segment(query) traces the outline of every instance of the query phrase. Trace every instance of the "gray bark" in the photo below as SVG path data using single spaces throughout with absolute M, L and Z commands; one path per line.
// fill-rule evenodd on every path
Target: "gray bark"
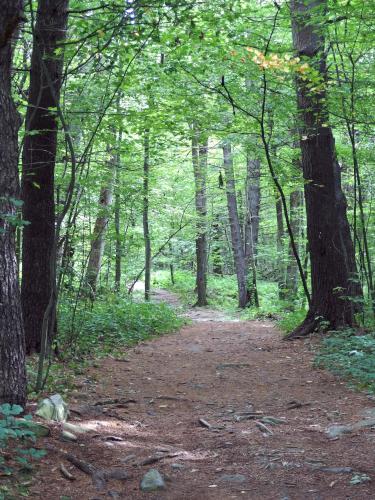
M 259 302 L 257 290 L 257 251 L 259 231 L 260 189 L 260 161 L 256 159 L 255 160 L 248 157 L 247 160 L 246 197 L 246 214 L 244 235 L 245 243 L 245 255 L 246 267 L 252 271 L 252 280 L 251 301 L 254 302 L 257 307 L 259 307 Z
M 147 129 L 144 134 L 144 158 L 143 181 L 143 229 L 145 249 L 145 300 L 150 301 L 151 273 L 151 264 L 152 260 L 151 249 L 151 241 L 149 227 L 149 186 L 150 164 L 149 130 Z
M 18 166 L 18 132 L 20 124 L 20 118 L 17 112 L 12 98 L 11 85 L 12 44 L 17 32 L 22 16 L 23 3 L 19 0 L 0 0 L 0 150 L 0 298 L 0 405 L 4 403 L 18 404 L 24 407 L 26 402 L 25 344 L 20 295 L 18 282 L 15 240 L 15 227 L 13 218 L 17 217 L 17 208 L 13 200 L 19 199 Z
M 194 173 L 195 187 L 195 204 L 197 220 L 196 225 L 196 251 L 197 271 L 196 276 L 197 298 L 196 306 L 203 306 L 207 305 L 207 208 L 206 187 L 208 140 L 200 144 L 200 135 L 198 131 L 194 129 L 192 140 L 192 157 Z
M 89 257 L 86 273 L 85 283 L 89 289 L 90 293 L 94 296 L 96 292 L 98 280 L 105 248 L 105 238 L 110 217 L 109 209 L 112 203 L 113 193 L 114 174 L 115 170 L 114 165 L 114 158 L 112 158 L 109 163 L 109 167 L 111 176 L 106 185 L 101 188 L 99 199 L 99 210 L 93 232 Z
M 241 226 L 238 213 L 233 163 L 233 159 L 231 145 L 229 141 L 225 141 L 222 146 L 223 150 L 226 190 L 228 214 L 231 232 L 231 241 L 234 261 L 237 278 L 239 301 L 239 307 L 244 308 L 248 306 L 249 302 L 249 296 L 247 284 L 247 270 L 244 247 L 241 235 Z

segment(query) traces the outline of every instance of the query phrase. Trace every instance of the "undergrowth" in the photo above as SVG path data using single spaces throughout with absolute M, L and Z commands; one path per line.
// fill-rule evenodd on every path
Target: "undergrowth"
M 84 374 L 89 364 L 94 364 L 96 359 L 109 355 L 116 356 L 123 356 L 125 349 L 151 337 L 178 330 L 186 321 L 178 316 L 166 303 L 151 303 L 139 302 L 117 294 L 106 294 L 97 298 L 93 303 L 82 299 L 76 305 L 73 298 L 65 297 L 60 303 L 58 319 L 58 334 L 56 346 L 57 357 L 50 366 L 45 389 L 47 392 L 56 391 L 63 393 L 69 391 L 74 385 L 74 380 L 77 375 Z M 37 367 L 37 358 L 31 357 L 28 363 L 28 374 L 31 397 L 35 383 Z
M 278 287 L 276 282 L 271 282 L 258 280 L 258 292 L 260 304 L 259 309 L 254 306 L 240 311 L 242 319 L 268 319 L 279 321 L 281 329 L 285 331 L 290 331 L 297 326 L 304 318 L 306 312 L 302 305 L 302 300 L 295 304 L 287 301 L 280 301 L 278 294 Z M 239 311 L 238 306 L 238 293 L 236 276 L 226 276 L 208 275 L 208 297 L 209 307 L 229 313 L 234 313 Z M 158 287 L 165 288 L 178 294 L 185 305 L 192 305 L 196 302 L 195 285 L 195 276 L 192 272 L 177 270 L 175 273 L 175 283 L 171 284 L 170 274 L 166 271 L 158 271 L 153 274 L 153 284 Z
M 364 335 L 355 335 L 353 330 L 347 330 L 343 332 L 334 332 L 322 341 L 318 355 L 316 357 L 315 364 L 320 367 L 324 367 L 332 372 L 336 375 L 346 378 L 352 386 L 375 394 L 375 333 L 371 333 Z

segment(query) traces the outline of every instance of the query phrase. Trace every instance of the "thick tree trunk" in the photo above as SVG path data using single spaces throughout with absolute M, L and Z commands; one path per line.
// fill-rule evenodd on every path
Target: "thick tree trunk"
M 144 134 L 144 151 L 143 186 L 143 230 L 145 250 L 145 300 L 150 301 L 151 275 L 151 265 L 152 261 L 151 248 L 151 240 L 149 228 L 149 186 L 150 164 L 149 130 L 147 129 Z
M 297 82 L 298 107 L 301 117 L 301 146 L 307 221 L 307 234 L 309 245 L 311 264 L 311 277 L 312 295 L 310 308 L 305 320 L 288 338 L 294 338 L 306 335 L 321 327 L 335 329 L 355 326 L 354 314 L 356 309 L 352 299 L 361 294 L 361 288 L 353 281 L 357 276 L 353 245 L 346 213 L 347 205 L 341 186 L 341 173 L 336 159 L 334 139 L 331 128 L 327 124 L 328 118 L 325 106 L 325 91 L 311 92 L 308 81 L 298 77 Z M 298 56 L 318 71 L 324 84 L 326 78 L 326 57 L 324 51 L 323 19 L 327 4 L 327 0 L 313 0 L 301 1 L 293 0 L 291 4 L 292 10 L 292 27 L 294 47 Z M 314 20 L 315 16 L 319 21 Z
M 0 0 L 0 150 L 0 301 L 0 405 L 4 403 L 18 404 L 24 407 L 26 402 L 26 383 L 24 334 L 20 296 L 18 283 L 15 241 L 15 227 L 12 219 L 16 217 L 17 207 L 14 201 L 19 199 L 18 170 L 18 131 L 20 124 L 20 119 L 12 99 L 11 89 L 12 42 L 22 17 L 22 0 Z
M 197 220 L 196 227 L 197 236 L 196 237 L 196 252 L 197 272 L 196 276 L 197 298 L 196 306 L 207 306 L 207 210 L 206 187 L 207 165 L 207 154 L 208 144 L 207 140 L 201 145 L 198 131 L 194 130 L 192 140 L 192 158 L 194 171 L 195 189 L 195 204 Z
M 225 141 L 223 144 L 223 152 L 225 175 L 228 213 L 231 232 L 231 240 L 235 267 L 237 277 L 239 300 L 239 307 L 244 308 L 249 305 L 249 296 L 247 284 L 247 271 L 245 255 L 241 234 L 241 227 L 238 214 L 233 164 L 231 145 L 229 141 Z
M 86 272 L 85 283 L 92 297 L 95 297 L 103 257 L 105 248 L 105 238 L 110 217 L 109 211 L 112 203 L 113 192 L 114 174 L 115 169 L 114 165 L 115 159 L 112 157 L 109 163 L 109 168 L 111 175 L 111 177 L 106 185 L 101 188 L 99 199 L 99 212 L 96 220 L 92 237 L 89 259 Z
M 244 235 L 245 239 L 245 253 L 246 267 L 252 271 L 252 289 L 250 294 L 251 302 L 257 307 L 259 307 L 259 301 L 257 287 L 257 250 L 259 231 L 260 190 L 260 161 L 252 159 L 248 156 L 247 161 L 246 196 L 246 214 Z
M 25 128 L 25 138 L 23 152 L 22 196 L 24 201 L 23 218 L 30 223 L 25 227 L 23 237 L 22 282 L 22 304 L 25 327 L 27 353 L 40 351 L 41 336 L 43 317 L 51 296 L 53 285 L 51 273 L 51 254 L 55 236 L 54 172 L 56 155 L 58 124 L 56 109 L 59 99 L 62 80 L 63 52 L 56 51 L 66 37 L 68 0 L 39 0 L 33 42 L 33 49 L 31 63 L 29 97 Z

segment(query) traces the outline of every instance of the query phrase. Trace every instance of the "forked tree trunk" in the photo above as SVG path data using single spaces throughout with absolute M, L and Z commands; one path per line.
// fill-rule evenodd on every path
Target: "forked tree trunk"
M 33 42 L 33 49 L 31 61 L 29 98 L 26 116 L 23 156 L 22 196 L 24 201 L 23 218 L 30 223 L 25 227 L 23 237 L 22 280 L 22 304 L 25 328 L 27 353 L 39 352 L 41 339 L 43 318 L 53 290 L 53 276 L 51 276 L 51 256 L 55 235 L 54 171 L 56 154 L 58 125 L 56 110 L 62 82 L 63 52 L 61 47 L 57 50 L 66 37 L 68 0 L 39 0 Z
M 247 271 L 245 255 L 241 234 L 241 227 L 238 213 L 234 174 L 233 161 L 231 145 L 229 141 L 225 141 L 222 146 L 223 152 L 225 175 L 226 189 L 228 213 L 231 232 L 231 239 L 235 268 L 237 277 L 239 301 L 239 307 L 244 308 L 249 305 L 249 296 L 247 282 Z
M 207 165 L 207 157 L 208 143 L 207 139 L 203 144 L 200 144 L 200 135 L 197 130 L 193 130 L 192 143 L 192 157 L 194 173 L 195 187 L 195 204 L 197 220 L 196 225 L 196 256 L 197 270 L 196 277 L 197 299 L 196 306 L 207 306 L 207 210 L 206 187 Z
M 252 287 L 250 295 L 250 301 L 257 307 L 259 307 L 259 301 L 257 287 L 257 251 L 259 232 L 260 189 L 260 161 L 256 159 L 255 160 L 248 157 L 247 160 L 246 197 L 246 214 L 244 235 L 245 237 L 245 254 L 246 266 L 248 270 L 251 269 L 252 275 Z
M 144 134 L 144 157 L 143 180 L 143 228 L 145 251 L 145 300 L 150 301 L 151 275 L 151 264 L 152 260 L 151 249 L 151 240 L 149 228 L 149 187 L 150 165 L 150 155 L 149 134 L 149 130 L 147 128 Z
M 15 239 L 15 228 L 12 218 L 16 217 L 17 208 L 15 200 L 19 199 L 18 168 L 18 131 L 20 124 L 20 118 L 15 107 L 11 93 L 11 78 L 12 44 L 22 17 L 22 0 L 0 0 L 0 150 L 0 301 L 0 405 L 4 403 L 18 404 L 24 407 L 26 402 L 25 345 L 20 296 L 18 284 Z
M 361 295 L 360 286 L 354 281 L 357 277 L 353 245 L 346 213 L 347 205 L 341 186 L 341 173 L 336 159 L 334 138 L 330 127 L 327 123 L 328 116 L 325 104 L 325 90 L 311 92 L 308 79 L 298 78 L 297 83 L 298 108 L 301 116 L 301 146 L 307 221 L 307 233 L 311 262 L 311 279 L 312 295 L 310 308 L 304 321 L 288 338 L 296 338 L 309 334 L 319 327 L 335 329 L 354 326 L 355 320 L 354 315 L 356 308 L 352 300 Z M 323 18 L 328 4 L 326 0 L 291 0 L 293 41 L 295 50 L 299 57 L 317 70 L 324 84 L 326 80 L 326 62 Z

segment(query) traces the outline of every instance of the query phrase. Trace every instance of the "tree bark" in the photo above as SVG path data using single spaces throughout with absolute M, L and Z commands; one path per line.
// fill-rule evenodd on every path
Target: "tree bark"
M 105 248 L 105 238 L 110 217 L 109 210 L 112 203 L 115 166 L 115 159 L 113 156 L 109 161 L 109 169 L 111 177 L 105 186 L 102 187 L 99 198 L 99 210 L 93 232 L 89 257 L 86 273 L 85 282 L 90 294 L 94 297 L 97 289 L 97 286 Z
M 121 145 L 122 135 L 120 132 L 118 139 L 118 150 L 116 154 L 115 161 L 116 162 L 115 167 L 115 215 L 114 219 L 115 225 L 116 242 L 115 249 L 115 291 L 119 292 L 121 287 L 121 276 L 122 252 L 121 231 L 120 196 L 120 156 L 119 149 Z
M 194 129 L 192 140 L 192 157 L 194 173 L 195 187 L 195 204 L 197 220 L 196 225 L 196 253 L 197 271 L 196 276 L 197 298 L 196 306 L 207 306 L 207 208 L 206 187 L 207 165 L 207 160 L 208 140 L 200 144 L 200 135 L 198 131 Z
M 301 210 L 303 206 L 303 196 L 302 191 L 297 189 L 290 194 L 290 222 L 293 234 L 294 234 L 297 246 L 300 240 L 301 234 Z M 298 289 L 298 280 L 299 274 L 298 269 L 290 243 L 289 242 L 288 259 L 288 263 L 286 273 L 286 287 L 288 296 L 292 299 L 297 297 Z
M 232 152 L 230 141 L 225 141 L 222 146 L 223 152 L 226 186 L 227 206 L 231 232 L 231 239 L 235 268 L 237 277 L 239 301 L 239 308 L 246 308 L 249 304 L 249 295 L 247 283 L 247 272 L 245 254 L 241 234 L 241 227 L 239 219 L 237 204 Z
M 0 304 L 0 405 L 4 403 L 18 404 L 24 407 L 26 400 L 25 344 L 21 305 L 17 273 L 14 219 L 17 215 L 17 204 L 15 200 L 19 199 L 18 166 L 18 132 L 20 125 L 20 119 L 12 99 L 11 86 L 12 46 L 23 12 L 23 2 L 19 0 L 0 0 L 0 152 Z
M 334 138 L 331 128 L 327 125 L 328 115 L 325 103 L 326 60 L 323 18 L 327 7 L 327 0 L 292 0 L 292 29 L 294 48 L 299 57 L 317 70 L 321 78 L 323 90 L 311 92 L 308 79 L 297 77 L 297 99 L 301 120 L 300 140 L 307 218 L 307 234 L 311 263 L 311 279 L 312 293 L 310 309 L 305 320 L 288 338 L 296 338 L 309 334 L 319 328 L 339 329 L 356 325 L 354 315 L 356 308 L 352 300 L 362 294 L 360 287 L 355 281 L 357 274 L 353 245 L 346 213 L 347 205 L 341 186 L 341 173 L 336 159 Z
M 31 62 L 29 95 L 25 126 L 25 138 L 23 152 L 22 196 L 24 201 L 23 218 L 31 224 L 25 227 L 23 239 L 22 278 L 22 304 L 25 327 L 27 353 L 40 351 L 41 336 L 43 317 L 52 292 L 51 255 L 55 234 L 54 176 L 57 141 L 58 123 L 56 109 L 59 100 L 62 81 L 63 51 L 55 52 L 66 38 L 68 0 L 39 0 L 33 40 L 33 49 Z
M 151 241 L 149 227 L 149 186 L 150 164 L 149 130 L 147 128 L 144 133 L 144 157 L 143 180 L 143 228 L 145 251 L 145 300 L 150 301 L 151 275 L 151 264 L 152 260 L 151 249 Z
M 276 215 L 277 229 L 276 238 L 277 260 L 278 265 L 277 278 L 279 298 L 281 300 L 285 300 L 286 296 L 285 270 L 284 259 L 284 235 L 285 237 L 284 224 L 283 209 L 282 202 L 276 191 L 275 193 L 275 201 Z
M 260 160 L 255 159 L 255 160 L 248 157 L 247 160 L 246 197 L 246 214 L 244 235 L 245 239 L 245 252 L 246 268 L 252 270 L 252 289 L 250 294 L 252 303 L 259 307 L 259 301 L 257 287 L 257 249 L 259 233 L 259 221 L 260 199 Z

